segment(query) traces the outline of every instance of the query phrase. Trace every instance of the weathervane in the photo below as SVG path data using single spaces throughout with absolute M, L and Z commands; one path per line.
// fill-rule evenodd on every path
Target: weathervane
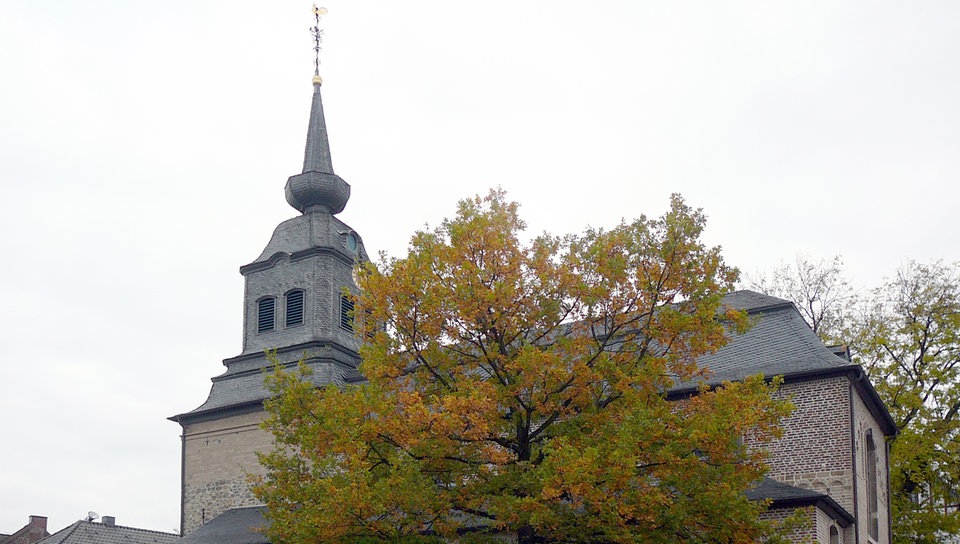
M 314 39 L 315 63 L 315 73 L 314 77 L 315 81 L 319 83 L 320 78 L 319 73 L 320 55 L 323 31 L 320 27 L 320 20 L 322 16 L 327 14 L 327 9 L 323 7 L 319 7 L 315 4 L 313 4 L 313 12 L 315 19 L 315 26 L 310 29 Z

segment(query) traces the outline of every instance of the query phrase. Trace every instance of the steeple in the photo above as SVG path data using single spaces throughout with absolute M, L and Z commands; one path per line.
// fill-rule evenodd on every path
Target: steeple
M 330 174 L 334 173 L 332 165 L 321 95 L 321 78 L 316 74 L 313 81 L 314 89 L 306 143 L 303 173 L 314 171 Z
M 350 185 L 334 173 L 332 163 L 321 95 L 321 87 L 322 81 L 319 75 L 319 56 L 322 31 L 319 27 L 320 16 L 326 13 L 325 9 L 314 6 L 316 25 L 311 30 L 314 36 L 315 70 L 313 81 L 314 90 L 308 128 L 303 169 L 302 173 L 289 178 L 285 187 L 285 195 L 288 203 L 302 213 L 317 211 L 335 214 L 343 210 L 350 195 Z
M 293 371 L 302 363 L 312 369 L 311 380 L 318 387 L 356 383 L 363 379 L 358 370 L 360 341 L 354 333 L 353 305 L 346 292 L 357 292 L 352 275 L 357 262 L 369 261 L 360 235 L 336 216 L 349 200 L 350 186 L 333 172 L 323 109 L 319 69 L 315 69 L 312 101 L 302 173 L 290 177 L 285 188 L 287 201 L 301 213 L 278 224 L 264 250 L 251 262 L 239 267 L 244 279 L 242 352 L 223 361 L 227 371 L 213 378 L 208 399 L 197 408 L 170 418 L 182 425 L 181 534 L 187 534 L 227 510 L 260 504 L 249 490 L 249 475 L 264 473 L 256 455 L 269 449 L 273 438 L 258 425 L 264 417 L 263 402 L 274 394 L 265 386 L 263 369 L 278 363 Z M 319 53 L 320 38 L 319 17 L 326 10 L 314 7 L 318 25 L 313 28 L 315 49 Z M 267 350 L 277 357 L 267 360 Z

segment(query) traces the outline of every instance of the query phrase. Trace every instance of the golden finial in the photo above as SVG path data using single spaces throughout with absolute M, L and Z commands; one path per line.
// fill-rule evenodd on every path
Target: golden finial
M 310 29 L 314 39 L 315 63 L 315 72 L 313 80 L 313 84 L 320 84 L 322 80 L 319 75 L 320 54 L 321 48 L 323 30 L 319 26 L 321 17 L 327 14 L 327 9 L 323 7 L 319 7 L 314 3 L 312 9 L 315 19 L 315 26 Z

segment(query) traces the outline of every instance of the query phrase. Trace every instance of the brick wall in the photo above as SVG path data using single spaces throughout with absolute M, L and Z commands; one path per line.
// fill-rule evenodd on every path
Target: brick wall
M 830 535 L 832 529 L 836 530 L 838 540 L 837 544 L 843 544 L 850 541 L 845 539 L 844 530 L 840 525 L 822 510 L 816 508 L 816 527 L 817 541 L 826 544 L 831 544 Z
M 780 482 L 825 493 L 850 512 L 854 512 L 853 473 L 850 438 L 849 380 L 844 376 L 785 384 L 778 394 L 791 399 L 797 408 L 783 423 L 784 437 L 768 445 L 770 469 L 769 476 Z
M 785 385 L 778 394 L 791 399 L 796 406 L 794 413 L 783 422 L 784 437 L 768 445 L 770 469 L 769 476 L 777 481 L 827 494 L 856 518 L 856 525 L 843 529 L 837 526 L 841 542 L 889 544 L 889 512 L 887 456 L 882 430 L 858 394 L 851 395 L 851 383 L 847 377 L 841 376 Z M 877 448 L 877 485 L 879 493 L 879 534 L 876 540 L 868 537 L 869 518 L 866 441 L 868 431 L 872 432 Z M 835 523 L 819 509 L 815 530 L 817 541 L 828 543 L 830 526 Z
M 32 544 L 46 537 L 50 534 L 47 530 L 47 517 L 41 516 L 31 515 L 27 525 L 10 535 L 0 535 L 0 543 L 5 544 Z
M 817 520 L 816 515 L 817 509 L 812 506 L 799 509 L 803 512 L 800 524 L 795 527 L 788 535 L 792 542 L 801 543 L 813 543 L 817 542 Z M 777 509 L 769 510 L 760 516 L 761 520 L 768 521 L 781 522 L 796 511 L 791 509 Z
M 801 522 L 788 535 L 792 542 L 807 544 L 831 544 L 830 536 L 831 528 L 836 528 L 838 539 L 838 544 L 842 544 L 854 541 L 849 537 L 845 537 L 843 528 L 838 525 L 827 513 L 814 506 L 810 506 L 797 509 L 779 509 L 771 510 L 761 515 L 761 520 L 780 522 L 798 510 L 802 512 Z
M 889 535 L 887 529 L 889 525 L 888 468 L 887 451 L 883 432 L 859 395 L 854 395 L 854 427 L 856 431 L 856 480 L 859 508 L 854 514 L 859 535 L 859 542 L 866 544 L 874 542 L 881 544 L 889 544 Z M 878 468 L 877 479 L 879 510 L 879 538 L 875 540 L 868 537 L 869 517 L 867 470 Z M 868 468 L 866 442 L 867 430 L 871 431 L 876 446 L 877 466 Z

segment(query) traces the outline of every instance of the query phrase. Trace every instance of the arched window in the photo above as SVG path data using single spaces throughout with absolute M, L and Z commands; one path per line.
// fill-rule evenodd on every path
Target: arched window
M 872 430 L 868 430 L 866 434 L 866 464 L 865 468 L 866 472 L 869 516 L 868 533 L 873 540 L 878 540 L 879 536 L 879 505 L 878 472 L 879 468 L 877 460 L 877 451 L 876 444 L 874 440 Z
M 300 289 L 294 289 L 285 294 L 285 326 L 288 327 L 302 325 L 304 321 L 304 291 Z
M 830 544 L 840 544 L 840 539 L 839 532 L 836 526 L 831 526 L 829 533 L 829 540 Z
M 265 297 L 257 301 L 257 332 L 260 333 L 271 331 L 275 329 L 275 299 L 272 297 Z

